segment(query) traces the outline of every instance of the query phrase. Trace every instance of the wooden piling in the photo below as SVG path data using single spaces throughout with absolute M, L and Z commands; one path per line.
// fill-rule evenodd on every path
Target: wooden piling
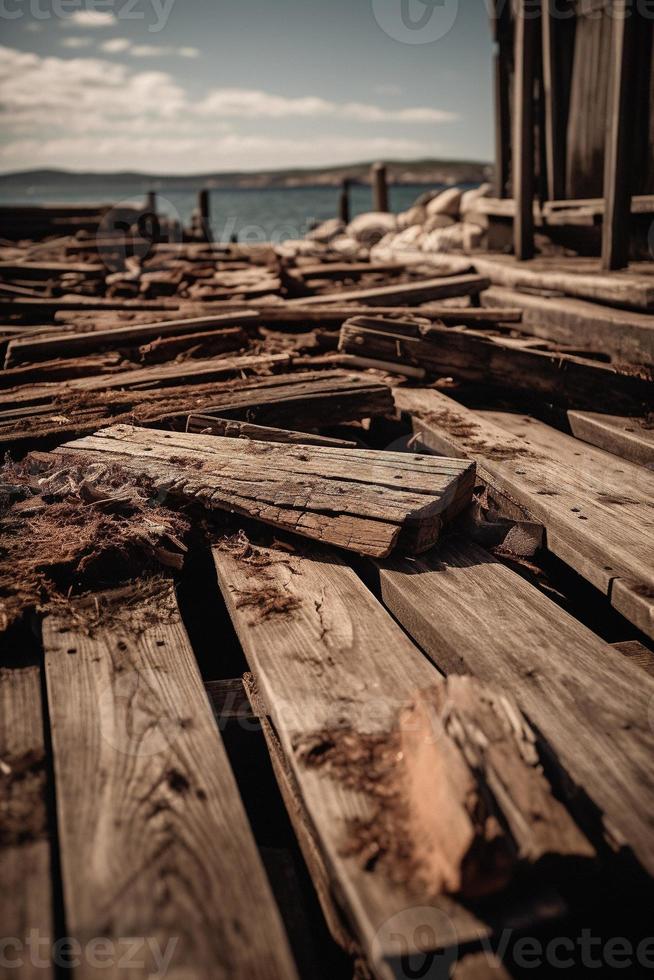
M 371 172 L 371 181 L 373 193 L 373 211 L 380 212 L 389 212 L 386 165 L 380 162 L 378 162 L 372 165 Z

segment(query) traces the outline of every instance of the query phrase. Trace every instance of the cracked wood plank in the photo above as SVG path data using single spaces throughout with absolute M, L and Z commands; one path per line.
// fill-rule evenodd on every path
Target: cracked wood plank
M 654 827 L 651 817 L 654 801 L 651 761 L 654 750 L 654 732 L 651 725 L 651 706 L 654 701 L 654 679 L 623 657 L 583 625 L 478 546 L 456 536 L 443 543 L 436 554 L 411 561 L 391 559 L 378 565 L 382 598 L 386 606 L 440 669 L 454 673 L 466 672 L 497 686 L 512 696 L 561 761 L 573 782 L 584 790 L 599 809 L 606 832 L 617 848 L 629 846 L 644 869 L 654 872 Z
M 398 409 L 411 415 L 413 428 L 423 444 L 436 451 L 465 456 L 476 461 L 480 478 L 545 526 L 547 548 L 608 596 L 613 606 L 642 631 L 654 637 L 654 575 L 651 558 L 654 547 L 654 475 L 644 468 L 616 458 L 539 424 L 520 422 L 520 436 L 432 389 L 396 389 L 395 398 Z M 548 430 L 548 445 L 537 442 L 537 431 Z
M 145 965 L 121 966 L 115 959 L 105 976 L 141 978 L 162 968 L 156 957 L 168 957 L 165 973 L 186 978 L 292 978 L 296 976 L 287 941 L 177 606 L 171 585 L 150 588 L 144 583 L 130 595 L 98 596 L 105 619 L 88 634 L 82 626 L 88 613 L 82 600 L 75 604 L 76 621 L 50 614 L 43 623 L 45 665 L 52 734 L 67 932 L 84 945 L 96 937 L 107 937 L 125 963 L 130 952 Z M 98 974 L 85 957 L 75 974 L 84 979 Z
M 364 950 L 376 977 L 391 980 L 404 952 L 425 953 L 419 944 L 425 935 L 440 961 L 455 962 L 459 945 L 478 941 L 522 919 L 533 924 L 562 913 L 560 898 L 552 894 L 535 894 L 533 886 L 518 898 L 495 902 L 490 916 L 478 917 L 473 909 L 446 895 L 418 894 L 400 880 L 394 880 L 374 861 L 366 862 L 346 849 L 353 822 L 369 820 L 374 806 L 359 786 L 327 778 L 317 767 L 305 765 L 303 749 L 317 734 L 345 732 L 357 737 L 384 737 L 401 711 L 413 702 L 416 692 L 437 683 L 440 675 L 396 624 L 352 570 L 332 551 L 313 548 L 306 555 L 227 539 L 214 547 L 213 555 L 220 586 L 257 686 L 258 701 L 267 712 L 288 769 L 283 781 L 300 801 L 313 836 L 301 831 L 304 847 L 318 848 L 319 888 L 327 905 L 336 902 L 348 926 Z M 284 604 L 263 603 L 270 596 L 287 599 Z M 343 942 L 342 926 L 337 918 L 336 933 Z
M 130 472 L 146 477 L 155 491 L 164 491 L 173 498 L 198 502 L 206 508 L 235 512 L 292 532 L 371 556 L 384 556 L 396 548 L 420 553 L 437 540 L 443 522 L 450 519 L 468 504 L 472 496 L 475 470 L 469 462 L 409 454 L 329 447 L 288 445 L 215 436 L 165 432 L 128 426 L 114 426 L 59 447 L 59 454 L 82 454 L 91 461 L 117 461 Z
M 22 959 L 22 964 L 8 971 L 19 980 L 50 980 L 54 975 L 52 963 L 42 959 L 43 948 L 34 950 L 42 962 L 27 954 L 25 944 L 35 929 L 40 939 L 51 945 L 55 938 L 53 921 L 52 872 L 46 794 L 46 766 L 42 710 L 40 670 L 36 665 L 0 669 L 0 880 L 2 884 L 0 903 L 1 938 L 9 937 L 22 945 L 17 950 L 11 941 L 4 949 L 5 963 Z

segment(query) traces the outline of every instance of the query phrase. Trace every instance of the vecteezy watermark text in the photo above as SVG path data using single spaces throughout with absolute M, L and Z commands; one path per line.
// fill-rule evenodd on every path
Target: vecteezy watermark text
M 107 17 L 106 23 L 110 24 L 114 21 L 133 21 L 146 22 L 149 33 L 157 33 L 164 29 L 176 0 L 0 0 L 0 19 L 15 20 L 26 18 L 41 22 L 56 19 L 65 20 L 81 13 Z
M 429 44 L 446 37 L 456 24 L 461 0 L 371 0 L 372 11 L 380 28 L 392 39 L 407 44 Z M 626 19 L 636 15 L 645 20 L 654 21 L 654 0 L 624 0 L 620 3 L 597 4 L 597 0 L 577 0 L 576 4 L 569 0 L 550 0 L 546 15 L 557 22 L 579 17 L 588 20 L 597 20 L 605 17 L 613 20 Z M 491 21 L 500 21 L 514 5 L 514 0 L 481 0 Z M 520 11 L 525 20 L 540 19 L 545 10 L 542 0 L 521 0 Z
M 104 937 L 95 937 L 83 944 L 73 937 L 62 937 L 55 940 L 36 929 L 31 929 L 25 938 L 11 937 L 0 938 L 0 971 L 22 970 L 27 966 L 37 969 L 45 969 L 54 966 L 63 969 L 76 969 L 83 964 L 95 970 L 108 969 L 143 970 L 150 978 L 164 978 L 169 970 L 179 937 L 171 937 L 164 943 L 153 937 L 126 937 L 115 939 Z

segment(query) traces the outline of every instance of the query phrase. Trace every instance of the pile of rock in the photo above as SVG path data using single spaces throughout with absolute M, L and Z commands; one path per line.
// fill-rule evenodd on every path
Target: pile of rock
M 331 249 L 349 255 L 358 254 L 375 246 L 431 252 L 470 251 L 484 247 L 487 218 L 479 209 L 479 200 L 490 195 L 489 183 L 470 190 L 454 187 L 438 192 L 424 192 L 411 208 L 398 214 L 372 212 L 358 215 L 346 226 L 338 219 L 330 219 L 311 231 L 306 237 L 308 241 L 327 246 Z

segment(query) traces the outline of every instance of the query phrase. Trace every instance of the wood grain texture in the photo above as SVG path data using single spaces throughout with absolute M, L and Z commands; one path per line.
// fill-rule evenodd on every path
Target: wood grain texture
M 536 398 L 543 396 L 556 403 L 579 407 L 597 408 L 600 401 L 603 406 L 644 406 L 654 400 L 654 384 L 626 373 L 620 373 L 610 366 L 567 354 L 516 347 L 514 338 L 490 337 L 478 331 L 431 326 L 422 328 L 419 336 L 405 335 L 401 323 L 392 333 L 394 321 L 387 320 L 383 329 L 367 326 L 375 321 L 357 317 L 345 322 L 340 330 L 339 349 L 348 353 L 423 367 L 432 376 L 451 376 L 457 379 L 525 392 Z
M 456 960 L 456 944 L 479 939 L 514 921 L 517 912 L 533 922 L 561 912 L 560 901 L 551 896 L 524 896 L 515 903 L 496 903 L 489 918 L 483 919 L 450 898 L 417 896 L 373 864 L 366 869 L 358 857 L 344 853 L 352 821 L 369 819 L 373 808 L 368 795 L 330 778 L 303 763 L 301 745 L 323 731 L 351 731 L 363 736 L 387 733 L 399 710 L 411 703 L 416 691 L 436 681 L 438 674 L 355 575 L 333 552 L 314 549 L 307 556 L 276 548 L 238 547 L 222 544 L 212 550 L 220 586 L 260 693 L 294 776 L 330 874 L 332 893 L 379 977 L 391 980 L 404 952 L 418 951 L 424 935 L 432 949 L 445 950 L 439 959 Z M 284 614 L 264 613 L 254 597 L 264 594 L 290 597 L 293 606 Z
M 514 257 L 494 253 L 487 255 L 474 255 L 474 268 L 494 285 L 508 287 L 513 289 L 525 287 L 540 291 L 550 291 L 562 293 L 568 296 L 591 300 L 611 306 L 647 310 L 654 306 L 654 286 L 651 275 L 651 263 L 634 263 L 627 270 L 608 273 L 601 271 L 599 261 L 591 258 L 565 258 L 540 256 L 527 262 L 519 262 Z M 445 271 L 455 273 L 471 269 L 470 258 L 449 254 L 433 254 L 417 253 L 416 260 L 425 261 Z M 397 257 L 404 258 L 402 251 L 397 250 Z
M 394 305 L 420 303 L 458 296 L 476 295 L 488 286 L 488 281 L 477 275 L 461 275 L 457 276 L 435 278 L 388 286 L 381 286 L 367 289 L 339 291 L 331 294 L 325 293 L 311 297 L 303 297 L 289 301 L 289 305 L 300 305 L 304 306 L 327 305 L 333 303 L 346 304 L 353 301 L 365 303 L 369 305 Z
M 576 438 L 636 464 L 654 469 L 654 428 L 647 428 L 645 419 L 580 411 L 568 411 L 568 418 L 573 434 Z
M 298 444 L 347 448 L 357 448 L 355 442 L 273 427 L 260 426 L 247 422 L 226 419 L 198 414 L 190 414 L 186 426 L 186 431 L 192 433 L 218 435 L 233 438 L 245 438 L 289 444 Z
M 634 311 L 625 311 L 574 298 L 553 296 L 541 297 L 494 285 L 481 296 L 481 303 L 490 307 L 511 303 L 522 310 L 523 315 L 520 331 L 555 342 L 574 345 L 581 349 L 608 354 L 614 361 L 650 366 L 654 365 L 654 319 L 650 314 Z
M 132 936 L 145 938 L 137 952 L 145 966 L 118 966 L 103 970 L 105 977 L 143 977 L 155 968 L 154 952 L 171 956 L 166 975 L 187 978 L 225 977 L 292 978 L 296 976 L 289 949 L 186 633 L 180 621 L 172 588 L 168 585 L 159 594 L 116 598 L 117 609 L 107 600 L 108 623 L 89 636 L 57 616 L 47 616 L 43 628 L 47 685 L 52 731 L 64 890 L 68 933 L 84 944 L 96 937 L 108 937 L 124 955 Z M 83 978 L 98 974 L 85 960 L 76 973 Z
M 46 805 L 46 765 L 42 710 L 40 669 L 36 665 L 19 668 L 0 668 L 0 881 L 0 938 L 12 940 L 2 949 L 7 961 L 22 960 L 22 966 L 7 971 L 18 980 L 50 980 L 55 975 L 47 953 L 54 940 L 52 874 L 48 820 Z M 33 929 L 46 945 L 30 949 L 25 945 Z
M 221 329 L 248 326 L 258 323 L 259 319 L 257 312 L 244 311 L 235 313 L 225 313 L 213 316 L 204 316 L 182 319 L 158 320 L 152 323 L 132 324 L 126 325 L 119 320 L 113 328 L 74 332 L 67 331 L 36 338 L 18 338 L 8 345 L 5 361 L 5 367 L 24 362 L 32 362 L 60 357 L 74 357 L 107 349 L 131 348 L 154 341 L 159 338 L 189 336 L 207 331 L 210 327 L 218 333 Z
M 441 669 L 447 672 L 468 672 L 513 696 L 531 723 L 549 743 L 574 782 L 583 788 L 604 816 L 606 831 L 627 844 L 650 874 L 654 868 L 654 829 L 651 818 L 654 796 L 651 763 L 654 742 L 650 711 L 654 696 L 654 680 L 625 659 L 584 626 L 479 547 L 458 537 L 446 541 L 434 556 L 413 560 L 389 560 L 379 565 L 382 596 L 387 607 Z
M 443 525 L 471 501 L 475 471 L 468 461 L 436 459 L 432 456 L 331 447 L 293 445 L 187 433 L 173 433 L 127 426 L 113 426 L 58 448 L 64 456 L 82 453 L 85 460 L 118 462 L 129 472 L 147 478 L 155 492 L 164 491 L 173 499 L 198 503 L 207 509 L 235 512 L 292 532 L 364 554 L 384 556 L 396 548 L 417 553 L 433 545 Z
M 519 435 L 467 409 L 437 391 L 421 389 L 397 389 L 395 396 L 398 408 L 409 413 L 422 443 L 438 452 L 463 455 L 476 460 L 479 477 L 546 527 L 546 547 L 607 595 L 614 607 L 647 634 L 654 635 L 654 575 L 651 559 L 654 536 L 653 475 L 644 468 L 617 459 L 547 427 L 548 445 L 536 441 L 542 426 L 518 416 Z

